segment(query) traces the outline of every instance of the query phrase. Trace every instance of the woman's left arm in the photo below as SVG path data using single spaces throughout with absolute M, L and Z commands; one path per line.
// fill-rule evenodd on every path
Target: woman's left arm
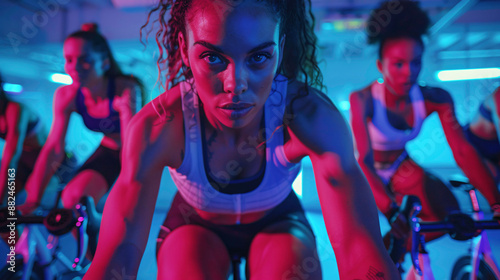
M 121 136 L 122 144 L 124 143 L 123 141 L 126 134 L 126 130 L 130 121 L 135 114 L 140 110 L 141 106 L 141 93 L 139 85 L 134 81 L 126 79 L 121 81 L 124 81 L 120 95 L 116 97 L 113 103 L 113 109 L 119 113 L 120 117 Z
M 308 96 L 298 99 L 294 108 L 297 113 L 287 128 L 290 136 L 289 148 L 292 155 L 309 156 L 312 162 L 323 215 L 330 241 L 334 250 L 338 264 L 340 279 L 400 279 L 399 274 L 383 245 L 375 201 L 369 185 L 354 156 L 352 137 L 345 120 L 335 106 L 326 100 L 329 99 L 321 93 L 312 91 Z
M 453 100 L 449 93 L 436 87 L 430 94 L 426 94 L 425 98 L 426 102 L 426 107 L 429 112 L 436 111 L 440 119 L 444 133 L 452 151 L 455 159 L 458 165 L 469 179 L 472 185 L 476 187 L 485 197 L 491 206 L 496 203 L 500 203 L 500 194 L 496 188 L 495 182 L 493 176 L 477 151 L 468 141 L 465 136 L 463 130 L 456 117 Z

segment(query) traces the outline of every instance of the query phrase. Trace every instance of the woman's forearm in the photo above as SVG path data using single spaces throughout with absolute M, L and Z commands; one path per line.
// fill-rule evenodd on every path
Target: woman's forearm
M 55 173 L 65 156 L 64 149 L 56 149 L 49 146 L 44 146 L 37 159 L 33 172 L 29 178 L 26 184 L 26 190 L 28 195 L 26 202 L 30 202 L 39 203 L 48 184 L 51 178 Z
M 108 197 L 103 214 L 98 245 L 94 259 L 90 268 L 83 279 L 111 279 L 117 271 L 121 276 L 123 272 L 130 277 L 136 277 L 142 256 L 146 247 L 154 211 L 156 191 L 151 196 L 140 192 L 146 188 L 149 188 L 144 185 L 132 182 L 124 182 L 119 178 Z M 145 196 L 150 198 L 143 200 Z
M 365 161 L 360 159 L 358 162 L 371 188 L 372 192 L 374 196 L 377 207 L 383 214 L 387 216 L 387 215 L 392 209 L 395 203 L 394 199 L 390 196 L 385 185 L 380 178 L 376 173 L 374 167 L 369 167 Z
M 383 244 L 378 219 L 377 212 L 372 194 L 365 178 L 359 169 L 347 173 L 344 177 L 333 180 L 326 180 L 317 179 L 319 195 L 327 231 L 338 261 L 339 274 L 341 279 L 367 279 L 375 271 L 384 277 L 379 279 L 399 279 L 399 275 Z
M 455 159 L 457 163 L 464 173 L 469 179 L 471 184 L 479 190 L 486 198 L 490 205 L 497 203 L 500 203 L 500 193 L 498 190 L 493 176 L 482 159 L 474 148 L 468 142 L 461 147 L 461 151 L 454 153 Z

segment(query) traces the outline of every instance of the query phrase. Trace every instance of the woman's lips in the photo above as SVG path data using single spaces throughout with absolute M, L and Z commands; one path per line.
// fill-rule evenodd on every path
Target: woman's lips
M 227 115 L 229 118 L 234 119 L 240 118 L 244 116 L 251 111 L 254 106 L 253 104 L 245 103 L 228 103 L 219 107 L 223 113 Z

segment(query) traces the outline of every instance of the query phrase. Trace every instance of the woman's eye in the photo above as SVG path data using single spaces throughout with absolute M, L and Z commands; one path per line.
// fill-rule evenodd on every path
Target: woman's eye
M 92 63 L 93 62 L 91 57 L 83 57 L 81 62 L 84 63 Z
M 270 55 L 262 53 L 260 53 L 252 56 L 250 62 L 258 64 L 263 63 L 269 59 L 270 57 Z
M 219 64 L 223 62 L 219 56 L 211 54 L 204 56 L 204 60 L 209 64 L 212 65 Z

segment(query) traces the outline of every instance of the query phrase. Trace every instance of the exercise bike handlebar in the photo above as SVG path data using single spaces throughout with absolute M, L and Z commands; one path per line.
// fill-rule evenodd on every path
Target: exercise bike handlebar
M 417 216 L 422 208 L 421 204 L 418 201 L 413 207 L 410 218 L 410 222 L 412 233 L 412 241 L 411 256 L 413 265 L 418 274 L 422 276 L 422 271 L 418 260 L 419 250 L 421 249 L 426 250 L 422 247 L 425 243 L 424 236 L 420 233 L 427 232 L 445 232 L 449 234 L 452 239 L 459 240 L 467 240 L 479 235 L 482 230 L 487 229 L 500 229 L 500 220 L 483 220 L 477 221 L 473 219 L 468 215 L 463 213 L 456 213 L 448 215 L 445 220 L 436 222 L 422 222 Z
M 74 228 L 78 228 L 76 239 L 78 243 L 77 254 L 72 265 L 75 268 L 79 267 L 84 259 L 88 246 L 88 237 L 86 233 L 88 218 L 85 205 L 77 204 L 75 209 L 78 214 L 77 216 L 72 209 L 56 208 L 51 210 L 45 215 L 23 215 L 18 211 L 13 212 L 6 207 L 0 209 L 0 232 L 8 232 L 14 230 L 17 225 L 22 224 L 43 224 L 51 234 L 58 236 L 63 235 L 69 232 Z

